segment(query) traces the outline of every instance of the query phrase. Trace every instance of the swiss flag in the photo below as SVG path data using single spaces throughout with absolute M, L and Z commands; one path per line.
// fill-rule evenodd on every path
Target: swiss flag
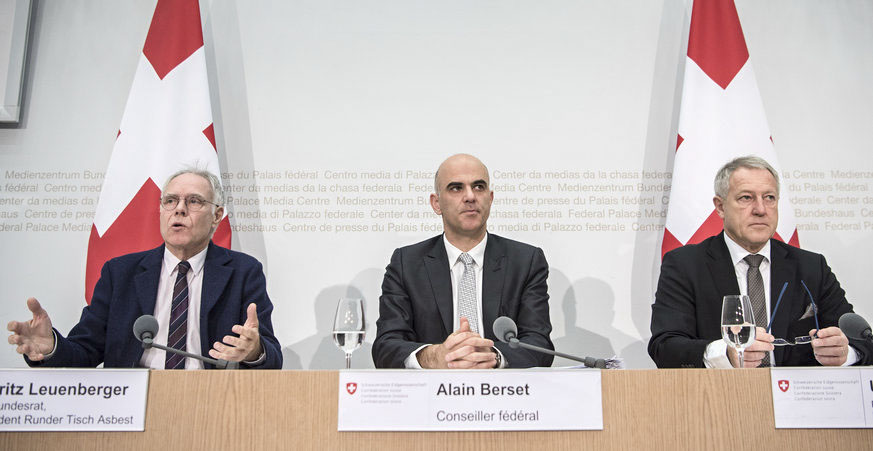
M 736 8 L 732 0 L 694 0 L 691 18 L 672 184 L 661 254 L 686 244 L 695 244 L 722 231 L 722 222 L 715 211 L 712 201 L 714 195 L 713 180 L 718 169 L 733 158 L 746 155 L 756 155 L 766 160 L 781 173 Z M 775 238 L 782 240 L 786 236 L 790 245 L 799 246 L 795 217 L 787 196 L 780 196 L 779 221 Z
M 86 271 L 86 302 L 90 301 L 103 264 L 114 257 L 155 247 L 162 243 L 159 228 L 159 206 L 160 190 L 167 177 L 181 168 L 191 166 L 220 174 L 214 134 L 198 0 L 159 0 L 156 6 L 112 152 L 96 211 L 89 241 Z M 220 224 L 213 238 L 218 245 L 230 247 L 230 226 L 226 216 Z

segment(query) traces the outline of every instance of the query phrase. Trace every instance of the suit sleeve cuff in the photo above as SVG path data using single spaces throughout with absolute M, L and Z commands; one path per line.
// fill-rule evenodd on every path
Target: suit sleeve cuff
M 266 360 L 266 354 L 265 349 L 256 360 L 252 361 L 243 361 L 242 363 L 250 367 L 258 366 L 263 364 Z
M 859 361 L 860 357 L 858 352 L 852 345 L 848 345 L 848 349 L 847 358 L 846 362 L 842 366 L 849 366 L 853 365 Z
M 416 357 L 417 353 L 429 345 L 423 345 L 413 351 L 404 361 L 404 367 L 408 369 L 423 369 Z
M 727 344 L 722 340 L 716 340 L 707 345 L 703 358 L 704 365 L 708 368 L 727 369 L 733 368 L 727 355 Z
M 52 357 L 55 353 L 57 349 L 58 343 L 58 339 L 56 331 L 53 329 L 52 331 L 54 344 L 52 349 L 49 353 L 45 354 L 43 359 L 42 360 L 42 361 L 46 361 Z M 851 351 L 851 346 L 850 349 Z M 856 359 L 857 361 L 857 356 Z
M 496 346 L 492 348 L 500 357 L 500 362 L 499 366 L 495 367 L 498 369 L 502 369 L 507 367 L 507 361 L 505 357 L 499 349 Z

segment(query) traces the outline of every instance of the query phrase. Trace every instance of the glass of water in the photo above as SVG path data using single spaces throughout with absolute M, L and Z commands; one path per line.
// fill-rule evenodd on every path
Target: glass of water
M 359 298 L 341 298 L 338 302 L 335 317 L 334 326 L 332 334 L 334 343 L 345 353 L 346 361 L 346 369 L 350 369 L 352 353 L 362 345 L 366 328 L 366 324 L 364 316 L 363 300 Z
M 755 341 L 756 333 L 756 329 L 754 316 L 751 304 L 748 296 L 732 295 L 728 295 L 723 297 L 722 317 L 721 326 L 723 340 L 730 346 L 736 349 L 738 353 L 739 364 L 739 368 L 744 368 L 744 349 L 751 345 Z

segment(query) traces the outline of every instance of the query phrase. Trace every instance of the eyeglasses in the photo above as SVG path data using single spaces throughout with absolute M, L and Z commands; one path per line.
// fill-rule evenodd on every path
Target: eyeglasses
M 813 311 L 815 321 L 816 331 L 813 337 L 809 336 L 805 336 L 795 337 L 792 342 L 782 338 L 777 338 L 771 343 L 775 346 L 792 346 L 806 344 L 810 344 L 814 338 L 818 338 L 817 333 L 820 328 L 817 315 L 818 308 L 810 291 L 803 280 L 800 282 L 808 294 Z M 767 328 L 767 332 L 770 333 L 775 315 L 779 307 L 783 295 L 789 283 L 785 281 L 777 299 L 776 305 L 773 310 Z
M 185 197 L 183 201 L 189 211 L 199 211 L 203 209 L 206 204 L 216 205 L 215 206 L 220 208 L 220 205 L 206 200 L 202 197 L 198 195 L 190 195 Z M 166 210 L 172 210 L 176 209 L 181 199 L 176 195 L 165 195 L 160 200 L 162 208 Z

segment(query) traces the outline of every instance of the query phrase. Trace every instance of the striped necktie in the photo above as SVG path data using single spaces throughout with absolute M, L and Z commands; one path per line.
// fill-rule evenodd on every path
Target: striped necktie
M 177 267 L 177 276 L 173 291 L 172 308 L 171 310 L 169 334 L 166 346 L 184 351 L 186 350 L 187 330 L 188 308 L 189 303 L 188 296 L 188 286 L 186 274 L 192 266 L 186 261 L 181 261 Z M 165 369 L 185 369 L 185 357 L 178 354 L 167 352 L 165 364 Z

